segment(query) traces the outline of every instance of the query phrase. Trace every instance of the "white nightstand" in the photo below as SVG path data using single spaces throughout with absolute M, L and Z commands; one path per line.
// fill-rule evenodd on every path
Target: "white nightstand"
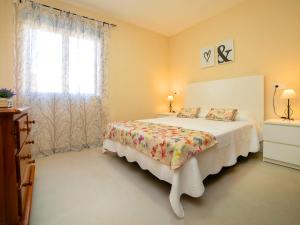
M 263 158 L 265 162 L 269 162 L 289 167 L 294 168 L 300 170 L 300 120 L 291 121 L 279 119 L 272 119 L 264 122 L 264 133 L 263 154 Z
M 175 116 L 178 114 L 176 113 L 170 112 L 166 112 L 164 113 L 158 113 L 157 112 L 156 117 L 164 117 Z

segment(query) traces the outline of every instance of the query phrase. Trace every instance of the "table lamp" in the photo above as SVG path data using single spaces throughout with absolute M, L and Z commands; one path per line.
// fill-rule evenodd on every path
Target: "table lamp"
M 288 99 L 287 110 L 285 112 L 287 115 L 286 119 L 290 120 L 294 120 L 291 117 L 293 113 L 293 111 L 291 107 L 290 100 L 291 99 L 293 99 L 297 97 L 296 93 L 294 89 L 286 89 L 282 92 L 281 99 Z

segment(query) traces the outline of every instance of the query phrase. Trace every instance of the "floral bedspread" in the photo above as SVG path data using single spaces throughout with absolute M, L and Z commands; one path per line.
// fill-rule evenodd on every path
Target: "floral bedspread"
M 128 145 L 158 161 L 171 167 L 171 169 L 176 169 L 182 166 L 189 158 L 211 147 L 217 143 L 216 138 L 211 134 L 207 132 L 191 130 L 183 128 L 139 121 L 128 121 L 126 122 L 118 122 L 110 123 L 107 127 L 105 138 L 126 145 Z

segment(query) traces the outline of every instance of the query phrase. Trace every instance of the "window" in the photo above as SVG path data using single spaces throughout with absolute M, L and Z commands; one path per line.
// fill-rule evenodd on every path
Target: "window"
M 69 92 L 72 93 L 80 92 L 82 93 L 91 94 L 95 93 L 95 78 L 96 80 L 95 62 L 96 58 L 95 53 L 95 43 L 89 40 L 85 40 L 73 37 L 70 37 L 69 42 Z
M 33 59 L 31 69 L 36 78 L 35 83 L 35 87 L 37 92 L 45 93 L 50 92 L 61 93 L 63 92 L 62 67 L 62 35 L 57 34 L 40 30 L 34 30 L 32 35 L 35 40 L 33 40 L 32 49 L 32 54 Z
M 97 74 L 99 63 L 97 60 L 99 60 L 100 42 L 94 40 L 81 38 L 73 36 L 68 36 L 60 33 L 56 33 L 38 29 L 31 29 L 30 35 L 31 45 L 30 53 L 32 58 L 31 62 L 30 71 L 35 79 L 31 80 L 32 84 L 30 86 L 31 92 L 46 93 L 69 93 L 73 94 L 77 93 L 86 94 L 98 94 L 97 79 Z

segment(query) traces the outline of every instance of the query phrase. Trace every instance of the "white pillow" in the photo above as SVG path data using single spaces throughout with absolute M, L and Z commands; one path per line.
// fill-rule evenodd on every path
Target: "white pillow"
M 198 115 L 198 118 L 205 118 L 210 109 L 201 109 L 201 110 Z
M 251 115 L 247 112 L 242 112 L 244 111 L 241 112 L 239 111 L 236 116 L 235 120 L 238 121 L 246 121 L 250 119 L 251 117 Z

